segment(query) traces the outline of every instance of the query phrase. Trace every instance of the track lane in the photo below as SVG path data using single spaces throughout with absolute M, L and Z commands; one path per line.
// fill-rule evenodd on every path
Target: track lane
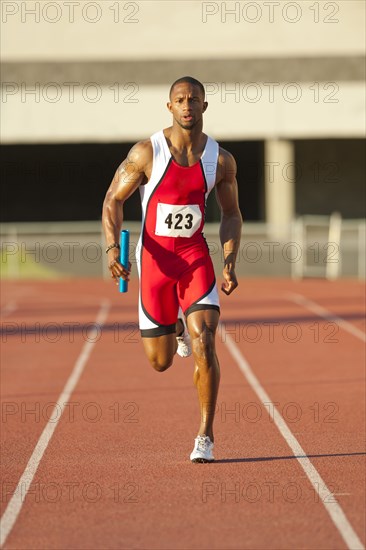
M 31 488 L 34 477 L 45 452 L 60 419 L 67 405 L 95 344 L 95 341 L 89 341 L 85 343 L 69 377 L 62 391 L 55 404 L 51 417 L 46 424 L 39 439 L 13 493 L 2 515 L 0 522 L 0 532 L 1 540 L 0 544 L 4 545 L 7 538 L 11 532 L 21 510 L 27 494 Z M 95 327 L 103 325 L 109 309 L 109 302 L 104 301 L 101 306 L 95 321 Z M 97 328 L 95 328 L 95 334 L 97 334 Z
M 61 390 L 67 380 L 85 342 L 85 338 L 76 332 L 63 334 L 63 324 L 70 325 L 70 307 L 66 315 L 54 314 L 55 305 L 61 297 L 55 291 L 54 302 L 44 301 L 44 285 L 35 282 L 24 285 L 19 284 L 17 289 L 13 282 L 10 286 L 11 294 L 17 296 L 18 304 L 17 310 L 6 322 L 2 322 L 2 421 L 1 440 L 2 450 L 1 473 L 2 482 L 1 491 L 1 514 L 7 508 L 12 498 L 16 499 L 16 494 L 22 500 L 26 493 L 27 479 L 22 479 L 28 462 L 29 470 L 34 469 L 35 461 L 30 465 L 29 460 L 47 425 L 50 432 L 62 413 L 62 405 L 56 402 Z M 2 536 L 6 537 L 9 524 L 9 512 L 5 519 L 6 526 L 2 525 Z M 33 309 L 42 308 L 42 300 L 44 313 L 35 314 Z M 29 320 L 24 312 L 32 313 Z M 89 324 L 94 319 L 87 316 Z M 96 311 L 95 305 L 89 309 Z M 62 285 L 57 285 L 62 292 Z
M 260 337 L 255 343 L 248 333 L 242 333 L 239 345 L 274 400 L 285 414 L 288 422 L 306 453 L 312 455 L 312 462 L 316 461 L 318 471 L 330 486 L 364 544 L 365 540 L 364 500 L 365 452 L 363 435 L 365 431 L 364 360 L 364 347 L 363 342 L 343 330 L 334 320 L 332 326 L 321 319 L 313 324 L 300 319 L 304 311 L 301 305 L 283 303 L 281 315 L 288 322 L 272 327 L 272 333 L 259 321 Z M 342 315 L 342 306 L 337 306 L 336 292 L 347 292 L 357 299 L 353 305 L 358 315 L 363 309 L 363 291 L 361 285 L 344 289 L 344 283 L 339 284 L 322 285 L 321 300 L 332 304 L 336 307 L 337 315 Z M 306 292 L 312 294 L 319 293 L 318 285 L 308 282 Z M 349 310 L 349 303 L 344 302 L 343 311 Z M 283 281 L 278 286 L 283 289 Z M 251 311 L 245 312 L 250 317 Z M 333 500 L 330 494 L 329 503 Z
M 338 502 L 335 496 L 335 490 L 333 486 L 329 488 L 317 470 L 312 463 L 296 437 L 279 411 L 277 404 L 271 399 L 256 376 L 255 376 L 251 367 L 240 350 L 231 337 L 227 334 L 227 345 L 232 355 L 243 374 L 260 399 L 263 406 L 269 406 L 272 414 L 272 420 L 290 448 L 294 456 L 303 469 L 311 484 L 314 491 L 314 495 L 318 495 L 319 499 L 323 504 L 336 528 L 342 537 L 349 550 L 365 550 L 363 545 Z M 289 418 L 293 421 L 298 420 L 301 408 L 297 402 L 292 402 L 286 405 L 286 411 L 291 405 L 291 409 L 295 409 L 295 414 Z

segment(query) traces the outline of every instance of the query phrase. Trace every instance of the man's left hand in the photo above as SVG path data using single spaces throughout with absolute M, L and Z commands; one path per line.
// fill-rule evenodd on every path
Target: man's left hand
M 223 275 L 225 280 L 221 285 L 221 289 L 226 295 L 230 295 L 237 287 L 238 283 L 234 268 L 226 265 L 223 271 Z

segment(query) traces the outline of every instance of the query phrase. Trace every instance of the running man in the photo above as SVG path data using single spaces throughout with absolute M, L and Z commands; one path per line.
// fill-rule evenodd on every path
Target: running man
M 223 248 L 224 262 L 222 291 L 229 296 L 238 285 L 235 273 L 235 261 L 240 242 L 242 219 L 238 204 L 238 193 L 236 177 L 236 164 L 233 156 L 203 132 L 203 114 L 208 106 L 203 85 L 193 77 L 182 77 L 171 86 L 167 107 L 173 117 L 172 126 L 156 133 L 148 139 L 135 144 L 119 167 L 107 192 L 103 206 L 103 225 L 107 246 L 108 263 L 112 278 L 129 280 L 131 266 L 126 270 L 119 262 L 119 237 L 123 219 L 123 207 L 126 200 L 139 188 L 143 212 L 142 229 L 136 256 L 140 281 L 139 306 L 139 324 L 145 352 L 153 368 L 160 373 L 171 367 L 176 351 L 183 356 L 189 355 L 191 345 L 195 363 L 194 382 L 198 392 L 201 415 L 201 422 L 190 458 L 192 462 L 213 462 L 213 424 L 221 371 L 215 349 L 215 337 L 220 311 L 214 270 L 203 233 L 206 199 L 214 187 L 221 210 L 220 240 Z

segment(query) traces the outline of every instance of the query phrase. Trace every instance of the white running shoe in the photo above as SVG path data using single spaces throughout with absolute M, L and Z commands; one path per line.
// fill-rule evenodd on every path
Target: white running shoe
M 190 456 L 190 460 L 194 463 L 206 463 L 214 461 L 213 450 L 214 443 L 210 440 L 209 436 L 200 436 L 200 435 L 196 437 L 195 442 L 194 448 Z
M 182 334 L 176 337 L 177 342 L 178 346 L 177 349 L 177 354 L 184 358 L 190 356 L 192 352 L 191 347 L 191 342 L 189 334 L 184 319 L 184 317 L 179 317 L 179 319 L 182 323 L 184 328 Z

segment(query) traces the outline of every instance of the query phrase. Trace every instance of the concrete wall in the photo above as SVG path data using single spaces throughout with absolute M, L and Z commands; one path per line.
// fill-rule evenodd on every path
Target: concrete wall
M 1 4 L 3 28 L 3 59 L 7 61 L 87 61 L 164 59 L 168 60 L 206 58 L 233 59 L 297 57 L 348 56 L 361 55 L 364 51 L 364 29 L 365 5 L 358 0 L 348 0 L 307 2 L 302 0 L 297 2 L 279 1 L 204 2 L 187 0 L 163 1 L 140 1 L 127 2 L 111 0 L 92 2 L 87 0 L 43 2 L 16 0 L 9 1 L 3 0 Z
M 210 104 L 205 119 L 206 131 L 219 140 L 324 138 L 331 137 L 360 137 L 364 135 L 365 103 L 364 86 L 365 4 L 357 0 L 276 2 L 122 1 L 35 2 L 34 1 L 2 1 L 2 8 L 3 111 L 2 134 L 4 143 L 136 141 L 169 124 L 171 119 L 165 105 L 170 82 L 185 74 L 191 74 L 205 83 Z

